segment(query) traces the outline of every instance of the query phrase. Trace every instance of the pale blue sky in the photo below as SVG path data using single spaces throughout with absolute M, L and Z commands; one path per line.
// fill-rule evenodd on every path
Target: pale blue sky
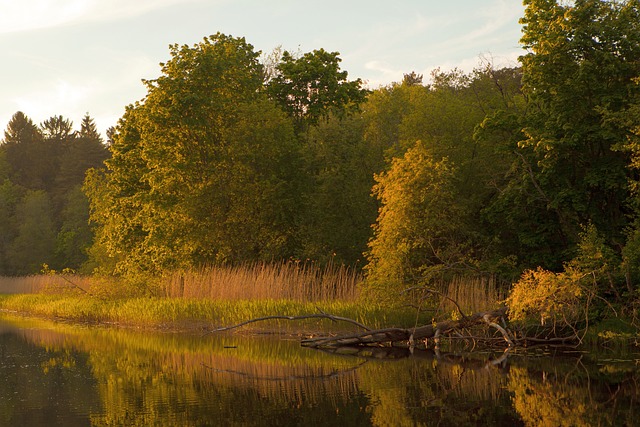
M 0 73 L 0 127 L 3 132 L 10 117 L 17 111 L 22 111 L 38 123 L 54 115 L 61 115 L 72 120 L 77 128 L 86 111 L 93 117 L 102 133 L 122 115 L 125 106 L 144 97 L 146 91 L 140 80 L 158 78 L 160 71 L 159 63 L 169 59 L 168 45 L 175 43 L 192 45 L 219 31 L 237 37 L 243 37 L 258 50 L 269 52 L 279 45 L 288 50 L 306 52 L 321 48 L 340 52 L 343 67 L 351 79 L 362 78 L 371 89 L 401 80 L 403 73 L 414 71 L 428 76 L 436 66 L 446 70 L 456 67 L 469 71 L 479 64 L 480 56 L 490 57 L 496 66 L 516 65 L 518 56 L 523 53 L 519 45 L 521 28 L 518 22 L 524 10 L 521 0 L 458 0 L 442 1 L 420 0 L 147 0 L 0 0 L 0 51 L 3 57 Z

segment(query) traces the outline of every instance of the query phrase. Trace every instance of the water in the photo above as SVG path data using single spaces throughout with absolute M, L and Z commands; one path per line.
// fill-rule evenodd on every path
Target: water
M 0 323 L 0 426 L 336 426 L 464 426 L 469 425 L 520 426 L 640 425 L 640 356 L 637 352 L 592 354 L 546 350 L 522 352 L 457 355 L 418 351 L 411 355 L 406 350 L 372 349 L 362 353 L 345 349 L 346 354 L 335 354 L 300 347 L 298 340 L 269 336 L 172 334 L 78 326 L 2 316 Z

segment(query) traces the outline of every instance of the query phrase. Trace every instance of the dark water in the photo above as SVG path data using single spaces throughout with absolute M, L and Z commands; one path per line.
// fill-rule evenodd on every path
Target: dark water
M 165 334 L 67 325 L 2 316 L 0 322 L 0 426 L 261 426 L 465 426 L 469 425 L 520 426 L 640 425 L 640 354 L 604 351 L 599 354 L 546 351 L 461 355 L 416 351 L 412 356 L 403 350 L 390 352 L 370 350 L 364 354 L 337 355 L 300 347 L 296 340 L 262 336 Z

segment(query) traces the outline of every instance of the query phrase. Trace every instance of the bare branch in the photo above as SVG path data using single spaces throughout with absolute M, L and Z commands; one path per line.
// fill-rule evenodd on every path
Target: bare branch
M 336 316 L 322 312 L 321 313 L 315 314 L 295 316 L 275 315 L 251 319 L 235 325 L 215 329 L 208 332 L 220 332 L 235 329 L 251 323 L 270 320 L 290 320 L 292 321 L 297 320 L 314 319 L 312 318 L 321 319 L 328 319 L 334 321 L 341 321 L 353 324 L 367 331 L 371 330 L 370 328 L 352 319 Z

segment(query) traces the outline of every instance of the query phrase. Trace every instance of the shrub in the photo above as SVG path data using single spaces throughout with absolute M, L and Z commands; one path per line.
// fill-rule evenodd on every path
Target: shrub
M 548 320 L 552 320 L 554 325 L 559 322 L 566 325 L 573 325 L 581 319 L 593 294 L 590 288 L 590 275 L 586 276 L 579 271 L 570 267 L 563 272 L 555 273 L 540 268 L 525 271 L 518 282 L 516 282 L 509 296 L 506 301 L 509 307 L 509 315 L 511 320 L 530 320 L 539 319 L 543 326 Z

